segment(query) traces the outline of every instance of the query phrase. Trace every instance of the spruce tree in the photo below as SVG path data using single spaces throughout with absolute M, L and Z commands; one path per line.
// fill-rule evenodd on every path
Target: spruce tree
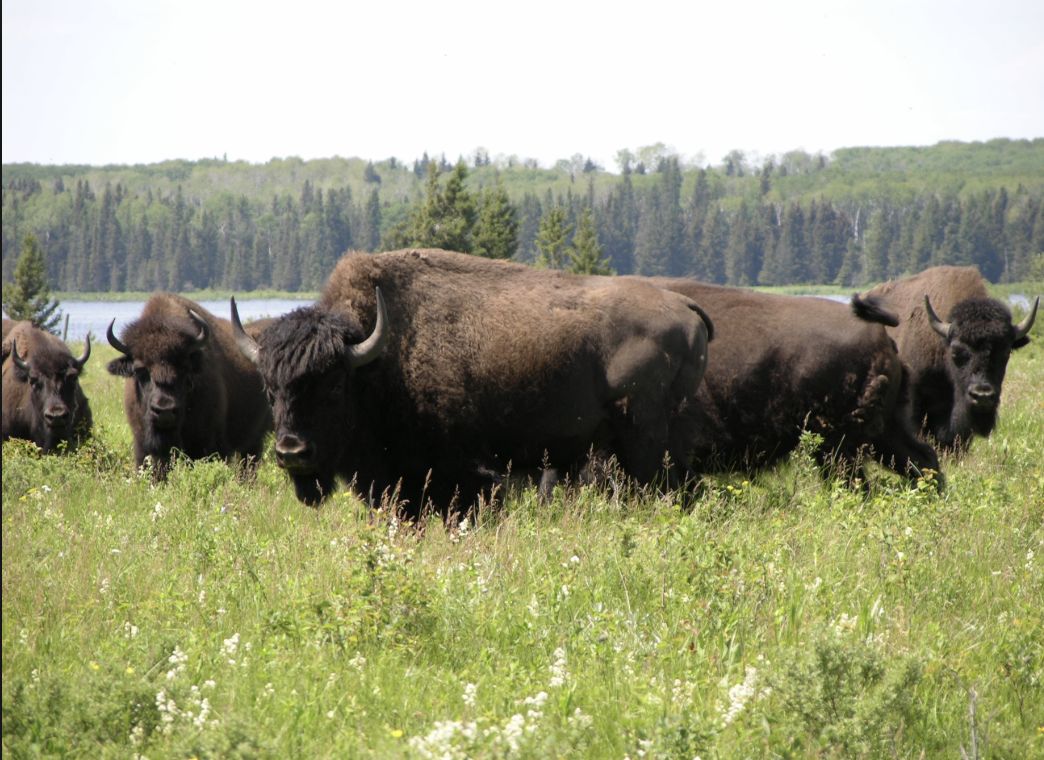
M 598 241 L 593 216 L 589 206 L 585 206 L 581 212 L 572 246 L 568 250 L 570 262 L 570 271 L 577 274 L 600 275 L 609 275 L 615 274 L 608 260 L 602 256 L 602 248 Z
M 536 246 L 538 250 L 536 265 L 543 268 L 563 269 L 566 265 L 568 241 L 573 227 L 567 223 L 565 210 L 563 206 L 556 204 L 549 208 L 542 218 L 536 240 Z
M 473 253 L 489 258 L 504 259 L 513 257 L 518 246 L 518 215 L 498 177 L 494 186 L 483 193 L 478 217 L 473 230 Z
M 61 316 L 58 310 L 58 302 L 50 299 L 50 289 L 47 279 L 47 269 L 43 252 L 35 235 L 29 234 L 24 238 L 18 261 L 15 268 L 13 282 L 3 286 L 2 293 L 3 309 L 12 320 L 28 320 L 41 329 L 56 333 Z

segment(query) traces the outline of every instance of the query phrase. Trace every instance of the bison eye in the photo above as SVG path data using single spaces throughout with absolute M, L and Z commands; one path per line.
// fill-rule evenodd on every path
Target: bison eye
M 967 364 L 971 357 L 970 351 L 960 346 L 955 346 L 952 350 L 952 357 L 955 364 L 959 367 L 961 367 Z
M 43 383 L 39 376 L 32 375 L 29 378 L 29 383 L 31 387 L 35 390 L 41 389 Z
M 138 383 L 144 385 L 148 383 L 150 379 L 150 374 L 147 368 L 143 367 L 135 368 L 134 372 L 136 379 Z

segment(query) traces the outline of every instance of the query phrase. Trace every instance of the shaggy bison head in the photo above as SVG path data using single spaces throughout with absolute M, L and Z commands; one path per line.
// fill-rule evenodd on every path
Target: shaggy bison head
M 114 335 L 112 321 L 107 332 L 108 343 L 122 355 L 108 364 L 110 374 L 134 379 L 135 414 L 140 415 L 141 428 L 146 440 L 145 450 L 162 452 L 181 445 L 181 431 L 187 410 L 187 400 L 190 392 L 199 381 L 204 362 L 204 351 L 210 336 L 210 327 L 200 315 L 190 309 L 187 319 L 171 316 L 161 316 L 139 319 L 126 329 L 122 341 Z
M 332 492 L 335 478 L 347 453 L 354 427 L 349 400 L 353 371 L 379 357 L 388 339 L 386 310 L 379 287 L 376 291 L 376 321 L 372 332 L 366 337 L 358 319 L 350 313 L 332 311 L 316 306 L 300 308 L 276 320 L 263 331 L 256 341 L 243 330 L 234 299 L 231 304 L 233 328 L 239 348 L 259 367 L 274 416 L 276 461 L 292 478 L 297 496 L 304 503 L 315 505 Z
M 955 438 L 967 438 L 972 434 L 989 435 L 996 423 L 997 411 L 1007 364 L 1012 350 L 1020 348 L 1029 342 L 1028 333 L 1034 321 L 1039 303 L 1039 296 L 1028 316 L 1018 324 L 1013 324 L 1010 313 L 1004 305 L 993 299 L 968 299 L 960 302 L 952 309 L 947 322 L 938 318 L 926 294 L 925 307 L 931 328 L 947 343 L 946 369 L 954 388 L 954 405 L 950 426 Z
M 11 358 L 14 368 L 14 380 L 27 385 L 29 400 L 28 413 L 32 419 L 33 441 L 46 452 L 53 451 L 60 444 L 71 440 L 80 414 L 79 406 L 82 396 L 79 389 L 79 377 L 91 353 L 91 340 L 88 334 L 82 356 L 76 358 L 55 338 L 53 344 L 47 340 L 33 339 L 27 357 L 20 356 L 16 340 L 11 342 Z

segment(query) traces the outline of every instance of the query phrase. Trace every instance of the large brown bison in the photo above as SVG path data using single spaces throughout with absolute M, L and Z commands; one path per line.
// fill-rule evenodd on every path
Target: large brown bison
M 125 378 L 124 409 L 134 437 L 135 463 L 140 466 L 150 457 L 158 477 L 164 476 L 169 466 L 172 451 L 177 449 L 190 458 L 201 458 L 216 454 L 230 460 L 234 455 L 257 458 L 261 455 L 264 436 L 271 428 L 271 414 L 257 369 L 239 351 L 229 322 L 213 315 L 193 301 L 171 293 L 157 293 L 148 300 L 140 317 L 123 330 L 121 339 L 114 336 L 112 323 L 107 332 L 108 342 L 122 355 L 108 364 L 108 372 Z
M 889 331 L 896 340 L 900 356 L 911 371 L 909 413 L 915 425 L 921 425 L 945 450 L 965 449 L 974 435 L 988 436 L 995 426 L 1003 381 L 1011 351 L 1027 344 L 1039 303 L 1039 296 L 1026 318 L 1020 324 L 1013 324 L 1010 311 L 1003 303 L 989 297 L 984 279 L 974 267 L 939 266 L 928 269 L 914 276 L 885 283 L 870 290 L 867 295 L 879 298 L 899 314 L 900 324 Z
M 822 435 L 821 462 L 834 458 L 850 466 L 866 453 L 899 473 L 913 477 L 940 467 L 934 449 L 918 439 L 903 414 L 904 370 L 893 343 L 880 323 L 895 324 L 895 318 L 873 301 L 860 301 L 855 315 L 843 304 L 823 299 L 760 293 L 742 289 L 710 285 L 687 279 L 656 278 L 650 282 L 685 295 L 702 305 L 713 321 L 716 333 L 714 348 L 697 399 L 691 449 L 693 469 L 707 471 L 764 467 L 780 459 L 796 448 L 804 429 Z
M 439 250 L 403 250 L 372 255 L 348 254 L 338 262 L 317 304 L 283 315 L 254 342 L 240 332 L 241 345 L 258 361 L 274 409 L 277 461 L 291 476 L 299 499 L 313 505 L 330 493 L 338 475 L 353 482 L 359 492 L 372 498 L 397 488 L 407 511 L 416 514 L 430 502 L 439 508 L 466 507 L 490 484 L 490 473 L 575 469 L 592 449 L 617 456 L 625 471 L 645 483 L 659 474 L 666 453 L 681 463 L 687 437 L 685 410 L 705 368 L 708 328 L 691 300 L 644 284 L 599 277 L 583 277 Z
M 82 355 L 76 358 L 59 338 L 34 326 L 31 322 L 4 319 L 2 331 L 2 439 L 17 438 L 30 440 L 47 453 L 64 443 L 70 449 L 75 448 L 89 434 L 92 424 L 92 415 L 88 401 L 78 381 L 91 352 L 91 342 L 88 334 Z

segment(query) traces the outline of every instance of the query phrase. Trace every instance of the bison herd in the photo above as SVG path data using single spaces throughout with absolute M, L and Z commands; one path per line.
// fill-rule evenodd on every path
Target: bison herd
M 163 478 L 176 451 L 189 458 L 218 457 L 250 463 L 261 456 L 266 435 L 274 431 L 274 454 L 304 504 L 318 504 L 343 480 L 370 503 L 392 497 L 408 514 L 469 508 L 511 479 L 534 480 L 544 495 L 560 480 L 591 479 L 612 460 L 637 484 L 683 485 L 708 471 L 763 468 L 791 452 L 805 430 L 821 435 L 820 461 L 837 465 L 851 481 L 864 480 L 862 464 L 872 459 L 912 480 L 931 472 L 942 485 L 936 448 L 961 451 L 974 435 L 988 436 L 995 424 L 1005 370 L 1011 351 L 1026 344 L 1040 299 L 1019 325 L 1002 303 L 988 297 L 984 281 L 974 268 L 939 267 L 856 294 L 848 305 L 820 299 L 775 295 L 681 279 L 574 275 L 438 250 L 406 250 L 375 254 L 347 253 L 335 267 L 316 304 L 243 328 L 233 298 L 229 321 L 180 296 L 158 292 L 119 337 L 109 325 L 107 340 L 119 353 L 107 370 L 124 379 L 124 408 L 134 441 L 134 460 Z M 92 412 L 77 380 L 91 353 L 90 336 L 78 358 L 61 341 L 26 322 L 3 321 L 3 438 L 29 438 L 45 451 L 74 447 L 90 432 Z

